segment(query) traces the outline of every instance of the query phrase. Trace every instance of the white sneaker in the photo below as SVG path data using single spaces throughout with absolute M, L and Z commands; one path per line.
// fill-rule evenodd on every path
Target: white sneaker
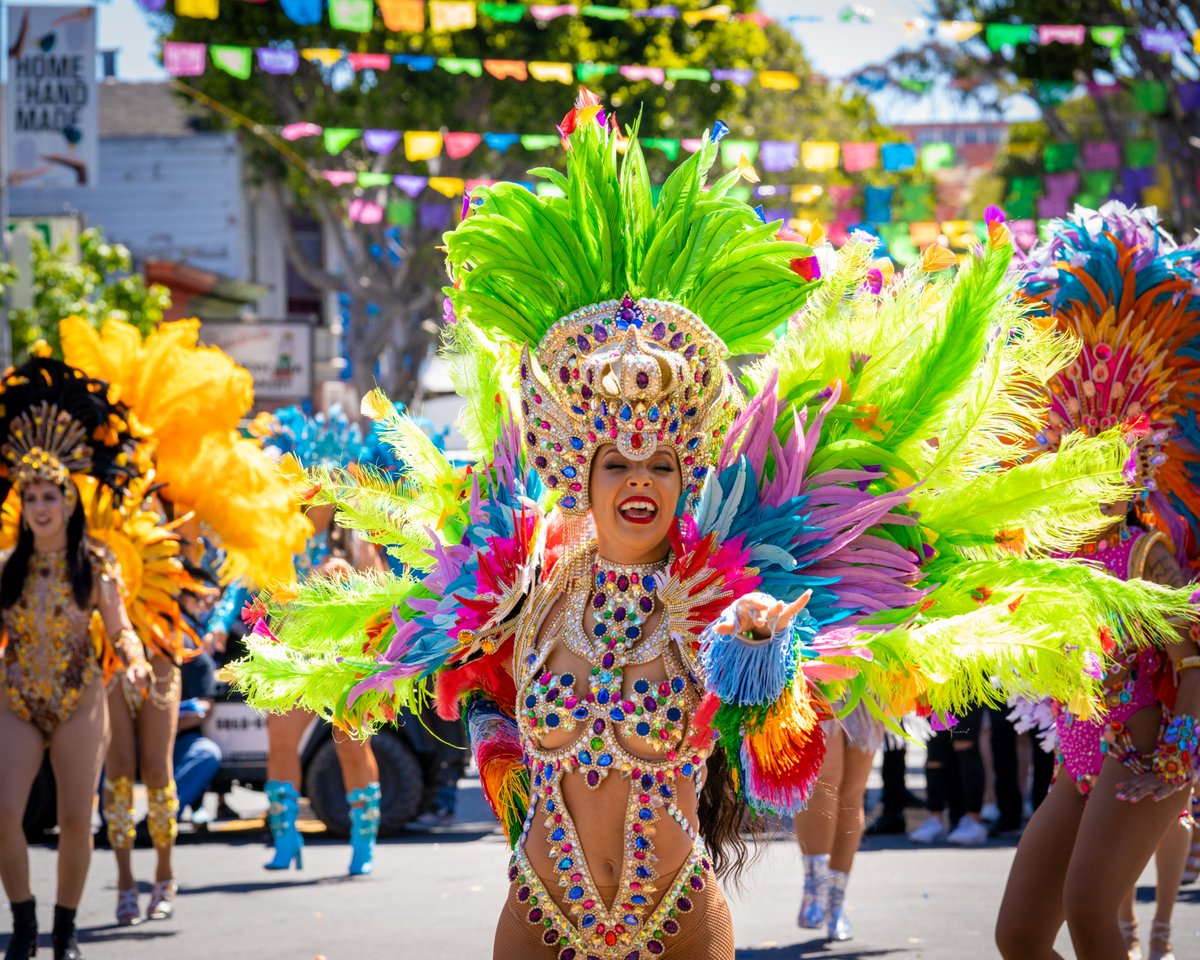
M 946 837 L 946 828 L 940 815 L 929 816 L 926 821 L 912 831 L 908 835 L 911 842 L 921 844 L 930 844 L 938 842 Z
M 989 834 L 986 825 L 980 821 L 964 815 L 954 830 L 947 835 L 946 839 L 948 843 L 959 846 L 968 847 L 983 846 L 988 842 Z
M 983 821 L 990 823 L 994 823 L 1000 820 L 1000 808 L 994 803 L 988 803 L 983 806 L 980 816 Z

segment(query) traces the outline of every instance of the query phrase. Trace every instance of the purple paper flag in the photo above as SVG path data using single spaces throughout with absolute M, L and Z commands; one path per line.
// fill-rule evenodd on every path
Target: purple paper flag
M 1051 219 L 1065 217 L 1068 211 L 1070 199 L 1070 194 L 1060 196 L 1043 196 L 1038 199 L 1038 214 L 1040 219 Z
M 1141 31 L 1140 37 L 1142 45 L 1148 52 L 1173 55 L 1187 51 L 1191 44 L 1190 36 L 1182 30 L 1177 30 L 1157 28 L 1146 28 Z
M 139 5 L 143 9 L 149 12 L 161 12 L 165 7 L 165 0 L 139 0 Z
M 368 129 L 363 131 L 363 141 L 368 150 L 383 155 L 387 155 L 395 148 L 401 137 L 401 132 L 392 130 Z
M 743 69 L 719 69 L 712 70 L 712 76 L 714 80 L 722 82 L 730 82 L 742 86 L 747 86 L 752 82 L 754 75 L 753 70 Z
M 1156 178 L 1156 171 L 1152 166 L 1143 168 L 1125 168 L 1122 172 L 1122 187 L 1125 192 L 1136 194 L 1154 185 Z
M 1085 170 L 1110 170 L 1117 169 L 1121 164 L 1121 156 L 1120 145 L 1113 141 L 1093 141 L 1084 143 L 1083 150 L 1083 159 Z
M 257 64 L 260 70 L 267 74 L 280 75 L 293 75 L 298 68 L 300 59 L 298 50 L 282 48 L 260 47 L 256 49 Z
M 1177 87 L 1178 98 L 1181 109 L 1185 112 L 1200 110 L 1200 82 L 1191 81 L 1179 83 Z
M 421 227 L 428 229 L 443 230 L 448 229 L 451 224 L 452 207 L 448 204 L 441 203 L 439 204 L 420 204 L 418 208 L 418 221 Z
M 787 206 L 781 208 L 773 208 L 764 210 L 762 215 L 765 222 L 781 221 L 786 222 L 791 218 L 793 210 Z
M 761 145 L 759 156 L 759 162 L 764 170 L 770 172 L 777 172 L 794 169 L 797 165 L 799 160 L 799 143 L 788 141 L 764 141 Z
M 393 180 L 395 185 L 410 197 L 415 198 L 423 191 L 427 183 L 427 178 L 422 176 L 408 175 L 396 175 Z
M 679 7 L 672 5 L 660 5 L 641 10 L 633 10 L 631 15 L 635 18 L 666 19 L 676 19 L 680 16 Z
M 1046 196 L 1053 199 L 1062 200 L 1064 204 L 1077 190 L 1079 177 L 1077 173 L 1072 171 L 1045 175 L 1043 182 Z M 1042 220 L 1047 218 L 1043 215 Z

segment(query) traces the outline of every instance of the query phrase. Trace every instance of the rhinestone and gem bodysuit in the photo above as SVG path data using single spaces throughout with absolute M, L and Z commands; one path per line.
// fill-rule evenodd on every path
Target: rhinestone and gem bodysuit
M 1154 648 L 1117 654 L 1115 664 L 1104 678 L 1106 712 L 1098 717 L 1083 719 L 1063 709 L 1058 710 L 1056 721 L 1060 769 L 1068 775 L 1082 794 L 1088 794 L 1100 772 L 1106 752 L 1106 733 L 1112 728 L 1121 729 L 1130 716 L 1157 702 L 1155 677 L 1163 662 L 1163 654 Z M 1072 554 L 1100 561 L 1109 573 L 1123 580 L 1136 578 L 1141 575 L 1151 541 L 1141 529 L 1130 528 L 1127 536 L 1114 546 L 1090 554 Z
M 542 930 L 542 942 L 558 951 L 559 960 L 643 959 L 664 953 L 664 939 L 680 931 L 681 915 L 692 911 L 694 895 L 703 889 L 712 871 L 703 843 L 679 803 L 679 790 L 701 790 L 707 752 L 686 745 L 687 720 L 701 697 L 698 669 L 690 643 L 672 637 L 666 612 L 648 638 L 640 638 L 640 628 L 626 623 L 646 620 L 653 610 L 653 581 L 626 583 L 626 574 L 609 571 L 614 587 L 643 588 L 632 604 L 605 607 L 604 574 L 594 600 L 597 638 L 638 636 L 633 646 L 617 639 L 601 645 L 587 675 L 549 670 L 545 664 L 559 642 L 579 654 L 586 646 L 583 624 L 587 594 L 574 588 L 565 561 L 550 579 L 535 589 L 516 646 L 517 718 L 531 781 L 530 809 L 510 869 L 519 909 Z M 589 789 L 598 789 L 612 775 L 628 782 L 629 794 L 624 823 L 624 852 L 618 888 L 610 900 L 595 883 L 562 789 L 566 778 L 580 777 Z M 667 828 L 684 832 L 692 850 L 673 877 L 659 877 L 655 837 Z M 551 851 L 548 863 L 535 866 L 525 848 L 531 830 L 540 819 Z M 576 734 L 564 746 L 543 747 L 544 740 L 564 733 Z M 648 665 L 656 676 L 634 676 L 629 668 Z M 565 595 L 560 615 L 546 626 L 546 617 Z
M 79 608 L 73 596 L 64 552 L 32 555 L 21 596 L 13 606 L 0 612 L 5 640 L 4 651 L 5 685 L 9 709 L 19 718 L 36 726 L 47 739 L 74 712 L 83 691 L 101 674 L 100 649 L 90 628 L 94 610 Z M 98 586 L 110 573 L 111 560 L 102 560 L 96 563 L 96 582 Z M 10 550 L 0 554 L 0 567 L 9 560 Z

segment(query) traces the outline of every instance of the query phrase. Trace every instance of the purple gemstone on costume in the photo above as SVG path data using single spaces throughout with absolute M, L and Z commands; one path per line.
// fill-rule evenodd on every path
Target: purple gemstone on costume
M 697 346 L 693 343 L 688 346 L 684 352 L 685 358 L 689 359 L 693 358 L 697 350 Z
M 585 353 L 591 350 L 591 343 L 586 337 L 581 335 L 577 339 L 577 346 L 580 351 Z
M 597 786 L 600 780 L 600 775 L 598 771 L 594 770 L 589 770 L 586 776 L 586 781 L 589 787 L 593 787 Z
M 559 372 L 559 377 L 560 381 L 565 384 L 569 382 L 570 376 L 568 368 L 564 366 L 561 366 Z
M 663 929 L 667 934 L 672 935 L 677 934 L 680 928 L 678 922 L 673 919 L 668 919 L 663 922 Z
M 535 459 L 535 465 L 539 468 L 545 468 L 548 463 L 547 459 L 543 456 L 538 455 Z
M 550 486 L 554 487 L 558 485 L 559 479 L 556 475 L 550 475 L 546 477 L 546 481 Z
M 576 960 L 577 953 L 574 947 L 565 947 L 559 954 L 558 960 Z
M 606 595 L 598 592 L 593 601 L 594 607 L 598 610 L 603 609 L 604 606 L 607 600 Z
M 625 956 L 624 960 L 639 960 L 640 955 L 639 951 L 635 950 Z
M 521 903 L 527 901 L 530 895 L 531 891 L 528 886 L 523 886 L 518 889 L 517 898 Z
M 660 321 L 652 328 L 651 334 L 653 339 L 662 341 L 666 334 L 666 325 Z
M 617 585 L 619 590 L 623 592 L 627 591 L 630 585 L 630 581 L 628 575 L 621 574 L 617 579 Z
M 546 692 L 545 701 L 552 702 L 558 699 L 560 692 L 559 688 L 555 687 Z
M 654 712 L 657 710 L 658 706 L 656 699 L 652 696 L 648 696 L 644 698 L 643 704 L 646 711 L 650 712 Z
M 548 945 L 552 946 L 558 943 L 559 939 L 559 934 L 557 930 L 550 928 L 543 934 L 543 941 Z
M 508 876 L 511 881 L 515 881 L 518 875 L 518 870 L 515 865 L 511 865 L 508 872 Z
M 653 611 L 653 599 L 649 596 L 644 596 L 640 598 L 639 603 L 640 609 L 647 614 Z
M 678 349 L 684 342 L 684 334 L 681 332 L 676 332 L 671 338 L 668 345 L 673 349 Z
M 636 376 L 636 383 L 639 388 L 644 389 L 649 386 L 649 375 L 644 371 L 639 371 Z
M 615 662 L 614 655 L 610 652 L 605 654 L 602 660 L 602 665 L 604 669 L 611 669 Z M 621 620 L 621 617 L 617 618 Z
M 605 728 L 605 721 L 601 718 L 594 720 L 593 727 L 594 734 L 598 735 L 602 734 Z
M 597 325 L 594 331 L 594 337 L 598 344 L 604 343 L 608 338 L 608 333 L 606 328 L 601 325 Z
M 697 875 L 693 875 L 689 880 L 690 884 L 694 890 L 699 891 L 703 889 L 704 883 L 701 877 Z
M 534 907 L 529 912 L 528 916 L 529 922 L 534 923 L 540 922 L 543 916 L 542 908 Z
M 625 607 L 618 607 L 614 612 L 614 620 L 619 622 L 625 620 L 627 612 Z
M 653 955 L 661 955 L 664 950 L 664 945 L 659 941 L 655 939 L 652 939 L 647 942 L 646 947 L 649 953 Z
M 692 908 L 692 901 L 684 895 L 678 898 L 676 905 L 681 912 L 690 912 Z
M 591 388 L 585 384 L 580 387 L 581 396 L 586 400 L 590 400 L 593 395 L 593 392 Z

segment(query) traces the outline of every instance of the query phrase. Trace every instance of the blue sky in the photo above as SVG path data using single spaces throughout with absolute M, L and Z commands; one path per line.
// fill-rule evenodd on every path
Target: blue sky
M 764 0 L 762 8 L 776 18 L 822 12 L 828 19 L 822 23 L 797 23 L 792 27 L 817 71 L 828 76 L 842 76 L 886 58 L 907 41 L 900 22 L 916 19 L 928 12 L 927 0 L 883 0 L 856 4 L 874 11 L 873 22 L 844 24 L 837 20 L 837 13 L 849 4 L 833 0 Z M 162 79 L 165 75 L 155 55 L 154 34 L 144 13 L 135 0 L 100 0 L 99 7 L 100 48 L 119 48 L 118 73 L 121 80 L 143 80 Z M 883 92 L 874 98 L 882 117 L 889 122 L 962 119 L 962 110 L 947 97 L 935 95 L 917 100 Z M 218 20 L 214 25 L 214 40 L 220 36 Z M 229 4 L 242 0 L 223 0 Z

